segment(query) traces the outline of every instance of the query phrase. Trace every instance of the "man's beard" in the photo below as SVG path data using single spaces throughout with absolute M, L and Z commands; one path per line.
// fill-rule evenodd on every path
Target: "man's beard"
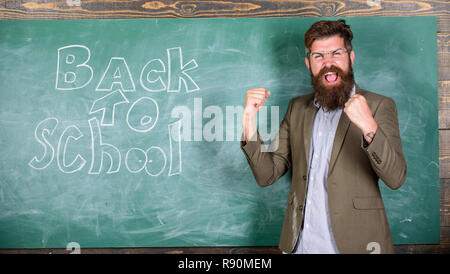
M 354 83 L 354 76 L 351 64 L 348 71 L 349 72 L 345 72 L 337 66 L 327 67 L 323 68 L 318 74 L 317 76 L 314 76 L 311 71 L 311 79 L 314 90 L 315 98 L 319 104 L 327 110 L 334 110 L 338 108 L 344 108 L 345 104 L 350 97 L 351 91 L 353 87 Z M 332 86 L 328 86 L 324 84 L 324 75 L 329 72 L 337 73 L 340 80 L 338 84 Z

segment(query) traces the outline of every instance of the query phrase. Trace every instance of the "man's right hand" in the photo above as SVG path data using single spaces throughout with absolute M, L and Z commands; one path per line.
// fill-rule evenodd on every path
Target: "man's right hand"
M 242 118 L 244 137 L 247 142 L 256 132 L 256 126 L 255 119 L 256 115 L 262 107 L 270 95 L 270 91 L 268 91 L 264 88 L 255 88 L 247 90 L 246 97 L 244 106 L 243 119 Z

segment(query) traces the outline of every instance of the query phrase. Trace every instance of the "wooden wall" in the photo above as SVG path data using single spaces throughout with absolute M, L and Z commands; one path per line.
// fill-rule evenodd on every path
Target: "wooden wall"
M 205 1 L 187 1 L 165 0 L 157 1 L 125 0 L 0 0 L 0 20 L 58 19 L 144 18 L 186 18 L 215 17 L 281 17 L 285 16 L 300 17 L 317 17 L 322 16 L 333 17 L 376 16 L 380 17 L 403 16 L 437 16 L 438 73 L 439 113 L 439 141 L 440 185 L 441 236 L 440 245 L 395 245 L 395 253 L 450 253 L 450 73 L 450 2 L 446 0 L 438 1 L 416 1 L 408 0 L 400 1 L 368 0 L 329 1 L 301 0 L 227 0 Z M 245 253 L 281 253 L 276 247 L 204 247 L 200 248 L 125 248 L 103 249 L 82 249 L 81 253 Z M 0 253 L 69 253 L 64 249 L 18 249 L 16 250 L 0 250 Z

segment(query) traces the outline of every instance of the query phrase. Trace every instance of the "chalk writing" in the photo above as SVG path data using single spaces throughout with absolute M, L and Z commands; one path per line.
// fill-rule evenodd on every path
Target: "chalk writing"
M 182 146 L 183 141 L 205 142 L 230 141 L 240 140 L 242 133 L 241 119 L 243 110 L 243 106 L 225 106 L 225 112 L 220 106 L 212 105 L 203 107 L 202 97 L 194 97 L 193 112 L 190 106 L 174 106 L 169 116 L 177 122 L 172 122 L 167 125 L 167 134 L 170 148 L 164 149 L 156 144 L 128 148 L 127 153 L 121 153 L 121 148 L 109 141 L 105 143 L 103 136 L 105 129 L 115 129 L 119 107 L 127 109 L 125 118 L 127 129 L 136 134 L 150 134 L 159 122 L 160 110 L 158 101 L 149 95 L 166 90 L 170 96 L 175 96 L 183 90 L 189 94 L 201 89 L 189 73 L 200 67 L 195 59 L 185 60 L 181 46 L 166 49 L 167 64 L 160 59 L 150 59 L 140 70 L 139 83 L 146 94 L 135 100 L 131 100 L 130 93 L 137 93 L 137 88 L 129 65 L 124 57 L 116 56 L 110 58 L 92 92 L 101 95 L 92 102 L 88 115 L 87 125 L 73 124 L 61 128 L 57 117 L 48 117 L 37 123 L 34 136 L 42 150 L 33 157 L 28 164 L 32 169 L 43 170 L 56 161 L 57 168 L 63 173 L 70 174 L 87 170 L 88 175 L 111 174 L 118 173 L 121 169 L 133 173 L 144 173 L 152 177 L 161 176 L 167 169 L 167 176 L 181 175 L 183 169 Z M 77 92 L 81 89 L 89 87 L 96 73 L 90 64 L 91 50 L 83 45 L 69 45 L 57 49 L 57 57 L 55 91 Z M 279 125 L 279 113 L 278 106 L 271 106 L 271 132 L 267 130 L 267 113 L 268 109 L 265 105 L 258 116 L 261 135 L 265 141 L 272 138 Z M 90 155 L 81 154 L 76 151 L 86 146 L 87 143 L 90 147 Z M 83 133 L 81 129 L 89 127 L 89 132 Z M 156 134 L 161 135 L 160 129 Z M 207 123 L 203 124 L 205 118 Z
M 98 112 L 102 112 L 101 126 L 114 126 L 114 121 L 116 106 L 125 103 L 130 103 L 120 90 L 116 90 L 94 101 L 91 107 L 89 114 L 93 114 Z
M 58 90 L 71 90 L 80 89 L 88 85 L 92 79 L 94 73 L 92 67 L 87 64 L 89 62 L 91 55 L 89 48 L 85 46 L 81 45 L 70 45 L 58 49 L 56 84 L 55 88 Z M 82 77 L 76 77 L 78 76 L 84 76 Z
M 97 115 L 101 118 L 93 117 L 88 120 L 90 136 L 86 136 L 80 129 L 80 125 L 70 125 L 64 128 L 59 136 L 57 143 L 52 143 L 52 137 L 56 132 L 59 122 L 56 117 L 49 117 L 38 123 L 35 129 L 35 138 L 44 151 L 31 158 L 28 164 L 32 169 L 41 170 L 48 168 L 55 159 L 58 169 L 63 173 L 73 173 L 80 172 L 90 160 L 88 174 L 97 175 L 102 173 L 111 174 L 119 172 L 123 161 L 129 173 L 137 173 L 145 171 L 147 175 L 154 177 L 159 176 L 166 170 L 169 162 L 168 177 L 182 173 L 181 128 L 180 121 L 168 124 L 169 154 L 161 147 L 154 145 L 144 148 L 133 147 L 128 149 L 123 160 L 122 152 L 116 145 L 104 142 L 102 136 L 102 127 L 115 127 L 116 108 L 122 104 L 129 105 L 126 117 L 126 124 L 131 131 L 138 133 L 148 133 L 158 124 L 159 110 L 158 101 L 148 96 L 143 96 L 132 103 L 124 93 L 135 92 L 136 88 L 133 77 L 125 58 L 121 57 L 111 57 L 96 86 L 95 92 L 109 92 L 94 100 L 89 111 L 89 115 Z M 199 67 L 194 58 L 184 64 L 181 47 L 167 49 L 168 62 L 167 67 L 161 59 L 153 59 L 146 63 L 141 71 L 139 82 L 144 90 L 151 92 L 157 92 L 165 90 L 169 92 L 179 92 L 184 88 L 188 92 L 199 91 L 199 87 L 187 72 Z M 95 73 L 90 63 L 91 53 L 89 48 L 83 45 L 69 45 L 58 49 L 56 72 L 55 90 L 66 91 L 74 91 L 87 87 L 91 82 Z M 90 159 L 77 153 L 75 148 L 87 137 L 90 141 Z M 162 80 L 161 73 L 167 73 L 167 84 Z
M 134 82 L 129 68 L 125 60 L 125 58 L 121 57 L 112 57 L 110 60 L 108 65 L 97 86 L 96 91 L 109 91 L 113 89 L 113 85 L 115 84 L 120 86 L 122 91 L 128 92 L 132 92 L 136 90 Z

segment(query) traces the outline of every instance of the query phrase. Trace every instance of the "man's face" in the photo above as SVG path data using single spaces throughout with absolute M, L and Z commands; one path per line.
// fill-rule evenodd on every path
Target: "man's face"
M 333 66 L 337 67 L 343 71 L 343 72 L 347 73 L 353 64 L 355 56 L 353 51 L 350 52 L 350 57 L 347 53 L 345 46 L 344 39 L 337 35 L 317 40 L 314 41 L 311 47 L 310 59 L 305 58 L 306 65 L 314 77 L 320 73 L 320 71 L 326 68 L 330 68 Z M 332 86 L 338 84 L 342 80 L 340 75 L 336 75 L 337 77 L 335 80 L 335 76 L 331 77 L 327 77 L 323 76 L 323 84 L 326 86 Z M 333 52 L 340 49 L 342 49 L 340 52 L 344 54 L 339 57 L 333 57 Z M 324 58 L 314 58 L 316 53 L 321 54 Z
M 311 47 L 311 52 L 309 58 L 305 58 L 305 62 L 310 72 L 313 88 L 314 86 L 315 97 L 321 105 L 329 110 L 333 110 L 339 107 L 343 107 L 349 98 L 354 83 L 352 67 L 355 55 L 352 50 L 349 54 L 345 48 L 344 39 L 337 35 L 314 41 Z

